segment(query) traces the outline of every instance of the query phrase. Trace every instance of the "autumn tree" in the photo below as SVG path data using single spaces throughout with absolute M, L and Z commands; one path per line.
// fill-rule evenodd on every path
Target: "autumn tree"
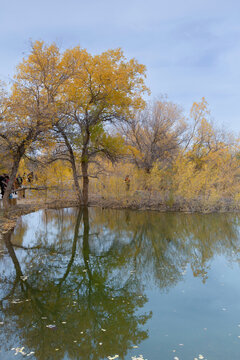
M 99 154 L 104 154 L 110 158 L 115 158 L 121 140 L 117 135 L 114 140 L 109 134 L 106 128 L 106 124 L 122 121 L 128 121 L 133 111 L 141 108 L 145 105 L 141 95 L 147 90 L 144 84 L 145 68 L 134 59 L 127 61 L 120 49 L 107 51 L 99 55 L 93 56 L 86 51 L 78 47 L 68 50 L 61 54 L 59 48 L 54 44 L 48 46 L 42 42 L 38 41 L 32 44 L 29 56 L 21 62 L 17 69 L 15 80 L 11 93 L 8 97 L 1 96 L 1 120 L 0 129 L 1 139 L 5 142 L 13 160 L 10 178 L 5 195 L 6 200 L 10 194 L 20 161 L 27 151 L 32 152 L 34 147 L 40 150 L 40 141 L 44 141 L 43 148 L 54 142 L 55 144 L 64 143 L 71 163 L 76 190 L 80 195 L 76 162 L 76 153 L 80 159 L 83 182 L 83 201 L 86 205 L 88 201 L 88 166 L 90 158 Z
M 31 51 L 28 57 L 18 65 L 14 83 L 11 92 L 8 97 L 6 95 L 1 102 L 0 133 L 0 137 L 4 142 L 13 160 L 10 178 L 4 197 L 8 199 L 15 178 L 17 173 L 20 161 L 27 152 L 31 153 L 35 149 L 39 152 L 41 146 L 45 147 L 56 141 L 49 133 L 56 115 L 55 98 L 59 96 L 60 88 L 65 81 L 74 73 L 75 65 L 74 59 L 68 57 L 67 65 L 60 54 L 58 47 L 54 44 L 47 46 L 42 41 L 37 41 L 31 45 Z
M 234 136 L 229 132 L 225 129 L 218 127 L 214 121 L 212 120 L 208 104 L 205 98 L 203 97 L 200 102 L 194 102 L 191 109 L 190 114 L 191 125 L 189 125 L 187 138 L 186 145 L 183 149 L 184 153 L 188 156 L 191 161 L 195 163 L 196 169 L 200 169 L 204 164 L 207 160 L 210 155 L 216 153 L 222 153 L 230 151 L 233 155 L 233 150 L 236 146 L 237 142 Z
M 158 100 L 151 103 L 142 111 L 136 113 L 134 117 L 127 124 L 123 126 L 123 133 L 130 150 L 133 161 L 139 169 L 144 169 L 148 174 L 156 161 L 163 164 L 170 163 L 178 151 L 180 146 L 184 139 L 184 135 L 186 128 L 186 124 L 183 117 L 182 108 L 163 97 Z
M 110 50 L 99 55 L 92 56 L 79 48 L 74 48 L 75 57 L 79 59 L 76 75 L 64 83 L 61 101 L 61 106 L 59 105 L 58 119 L 55 123 L 55 127 L 61 135 L 73 160 L 78 155 L 80 160 L 83 183 L 83 202 L 86 206 L 88 202 L 89 172 L 88 168 L 90 160 L 98 154 L 104 154 L 110 158 L 116 156 L 118 148 L 117 144 L 121 142 L 118 136 L 114 140 L 109 134 L 107 130 L 107 125 L 125 121 L 129 121 L 134 111 L 144 107 L 144 102 L 141 95 L 148 89 L 144 86 L 145 66 L 138 63 L 135 59 L 127 60 L 120 49 L 114 50 Z
M 4 203 L 7 204 L 7 200 L 9 197 L 18 169 L 21 160 L 25 153 L 30 150 L 33 143 L 40 139 L 39 137 L 46 128 L 44 110 L 37 102 L 33 102 L 28 92 L 18 88 L 16 83 L 12 90 L 12 94 L 4 99 L 2 106 L 4 109 L 1 114 L 0 123 L 0 137 L 8 159 L 11 163 L 10 177 L 4 196 Z
M 211 118 L 209 109 L 206 101 L 203 97 L 200 102 L 195 102 L 192 107 L 190 114 L 192 121 L 188 134 L 188 139 L 176 158 L 172 171 L 172 185 L 175 195 L 187 200 L 190 205 L 192 199 L 198 199 L 198 205 L 202 204 L 205 209 L 216 207 L 225 206 L 224 201 L 230 202 L 238 192 L 239 186 L 238 175 L 240 163 L 236 155 L 239 149 L 239 142 L 232 134 L 216 126 Z

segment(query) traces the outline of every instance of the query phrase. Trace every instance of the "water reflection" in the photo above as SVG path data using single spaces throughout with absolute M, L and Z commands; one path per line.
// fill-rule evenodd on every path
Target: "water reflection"
M 226 214 L 216 215 L 206 215 L 162 214 L 151 212 L 139 212 L 90 209 L 80 209 L 50 210 L 40 212 L 29 217 L 22 218 L 14 232 L 5 237 L 5 247 L 0 251 L 1 293 L 0 321 L 4 330 L 1 334 L 2 352 L 7 352 L 6 359 L 14 358 L 15 349 L 9 354 L 10 348 L 25 347 L 21 351 L 39 360 L 54 359 L 102 359 L 118 354 L 121 359 L 125 358 L 131 348 L 148 337 L 147 324 L 152 314 L 141 309 L 147 301 L 145 286 L 151 284 L 165 292 L 184 278 L 186 266 L 190 264 L 194 276 L 201 278 L 203 282 L 207 281 L 208 270 L 215 255 L 224 254 L 231 261 L 240 261 L 239 229 L 239 216 Z
M 73 211 L 64 225 L 60 220 L 63 213 L 44 213 L 46 223 L 55 223 L 57 230 L 56 243 L 47 243 L 47 236 L 51 230 L 46 226 L 45 231 L 39 231 L 35 246 L 24 246 L 22 239 L 23 231 L 19 226 L 11 242 L 9 234 L 5 239 L 5 245 L 9 256 L 14 266 L 15 273 L 11 270 L 5 274 L 2 292 L 1 313 L 5 336 L 10 341 L 1 341 L 5 346 L 5 350 L 18 347 L 22 349 L 21 354 L 34 352 L 36 359 L 59 359 L 63 358 L 74 359 L 100 359 L 117 353 L 123 359 L 129 348 L 137 344 L 147 337 L 147 333 L 142 327 L 151 316 L 151 312 L 147 314 L 136 312 L 147 300 L 140 282 L 129 273 L 125 271 L 128 260 L 116 252 L 110 256 L 105 251 L 98 254 L 91 252 L 89 241 L 91 237 L 89 222 L 88 209 L 80 209 L 77 214 Z M 72 240 L 66 236 L 75 220 Z M 15 248 L 21 251 L 18 259 Z M 82 235 L 80 230 L 82 224 Z

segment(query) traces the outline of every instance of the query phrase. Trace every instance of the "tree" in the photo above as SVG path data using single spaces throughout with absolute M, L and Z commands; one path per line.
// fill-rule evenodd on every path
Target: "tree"
M 24 91 L 26 89 L 19 88 L 15 84 L 11 96 L 5 99 L 3 105 L 5 108 L 0 119 L 0 137 L 9 160 L 11 161 L 11 169 L 9 181 L 4 196 L 4 202 L 6 206 L 14 182 L 15 180 L 19 165 L 22 158 L 27 151 L 31 151 L 31 147 L 35 142 L 40 140 L 40 135 L 48 129 L 47 116 L 44 112 L 45 109 L 40 104 L 33 100 L 29 93 Z
M 40 141 L 45 141 L 44 146 L 49 145 L 49 138 L 46 138 L 46 134 L 51 126 L 54 112 L 53 99 L 56 95 L 59 87 L 68 75 L 69 69 L 65 70 L 59 58 L 59 53 L 56 45 L 44 46 L 43 42 L 36 42 L 32 45 L 30 55 L 19 64 L 15 77 L 15 81 L 9 95 L 2 96 L 1 106 L 0 129 L 0 136 L 5 145 L 7 150 L 12 158 L 12 164 L 9 182 L 4 197 L 5 202 L 7 201 L 18 170 L 19 164 L 23 156 L 28 152 L 33 151 L 33 147 L 38 140 L 38 150 Z M 55 71 L 58 67 L 58 72 Z
M 134 162 L 139 169 L 144 169 L 148 174 L 156 161 L 160 162 L 163 164 L 170 163 L 178 151 L 180 145 L 183 141 L 183 136 L 186 129 L 186 125 L 184 121 L 181 108 L 177 105 L 169 101 L 165 98 L 162 98 L 150 104 L 144 111 L 136 113 L 130 122 L 123 128 L 123 132 Z
M 115 137 L 116 147 L 106 128 L 106 124 L 128 120 L 133 112 L 145 106 L 141 95 L 148 89 L 144 86 L 145 68 L 134 59 L 127 61 L 120 49 L 108 51 L 94 57 L 85 50 L 78 47 L 67 50 L 61 54 L 56 44 L 47 45 L 40 41 L 37 41 L 31 45 L 31 51 L 28 57 L 22 61 L 18 67 L 13 87 L 9 96 L 1 94 L 0 136 L 13 160 L 10 178 L 5 194 L 5 199 L 8 199 L 21 160 L 28 150 L 29 154 L 36 148 L 39 153 L 41 141 L 44 147 L 54 144 L 64 143 L 72 168 L 75 186 L 80 201 L 81 198 L 76 163 L 76 154 L 79 156 L 83 181 L 83 203 L 88 204 L 88 185 L 89 181 L 88 170 L 89 160 L 97 154 L 102 153 L 113 159 L 117 153 L 117 147 L 121 142 L 119 137 Z
M 74 151 L 79 154 L 83 183 L 83 201 L 84 205 L 88 205 L 88 196 L 89 174 L 88 170 L 89 162 L 92 158 L 98 154 L 105 154 L 110 157 L 115 156 L 117 150 L 107 133 L 107 125 L 117 123 L 123 121 L 128 122 L 134 111 L 144 107 L 144 102 L 141 95 L 148 90 L 144 84 L 145 70 L 145 66 L 141 65 L 134 59 L 127 61 L 120 49 L 114 50 L 110 50 L 99 55 L 93 56 L 84 52 L 79 48 L 73 49 L 77 58 L 81 59 L 78 63 L 78 69 L 75 76 L 64 83 L 61 102 L 62 106 L 59 106 L 58 119 L 55 123 L 55 127 L 64 140 L 73 162 L 75 156 Z M 119 136 L 115 139 L 119 142 Z
M 206 212 L 210 208 L 224 206 L 221 202 L 224 198 L 226 201 L 226 206 L 230 205 L 229 200 L 234 198 L 234 194 L 238 194 L 239 183 L 237 180 L 237 176 L 239 169 L 239 162 L 236 156 L 239 148 L 238 140 L 225 130 L 219 129 L 210 117 L 210 112 L 206 101 L 203 97 L 199 103 L 195 102 L 192 107 L 190 115 L 192 120 L 192 127 L 189 128 L 185 145 L 179 153 L 173 167 L 172 178 L 173 188 L 176 195 L 188 200 L 198 199 L 198 206 L 202 203 Z

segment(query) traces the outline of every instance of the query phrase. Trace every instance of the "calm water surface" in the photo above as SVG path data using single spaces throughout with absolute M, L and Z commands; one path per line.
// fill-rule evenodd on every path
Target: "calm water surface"
M 192 360 L 196 359 L 221 360 L 240 360 L 240 216 L 230 214 L 193 215 L 109 210 L 91 209 L 66 209 L 41 211 L 22 217 L 14 231 L 0 243 L 0 360 L 18 359 L 61 360 L 136 359 L 140 357 L 150 360 Z

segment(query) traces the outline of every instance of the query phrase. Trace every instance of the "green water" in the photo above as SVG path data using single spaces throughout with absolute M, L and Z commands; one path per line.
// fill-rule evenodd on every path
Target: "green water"
M 187 214 L 165 214 L 154 212 L 141 212 L 92 209 L 66 209 L 41 211 L 22 217 L 14 231 L 0 243 L 0 360 L 24 359 L 55 360 L 66 359 L 123 359 L 128 360 L 141 358 L 151 360 L 192 360 L 196 359 L 219 360 L 240 360 L 240 216 L 232 214 L 193 215 Z

